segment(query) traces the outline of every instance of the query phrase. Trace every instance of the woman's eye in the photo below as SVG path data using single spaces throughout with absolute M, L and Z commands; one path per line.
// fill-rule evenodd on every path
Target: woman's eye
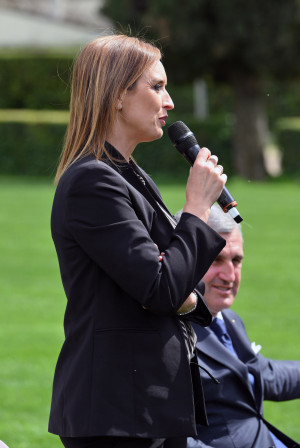
M 160 84 L 156 84 L 155 83 L 154 88 L 156 91 L 160 91 L 162 89 L 162 85 Z

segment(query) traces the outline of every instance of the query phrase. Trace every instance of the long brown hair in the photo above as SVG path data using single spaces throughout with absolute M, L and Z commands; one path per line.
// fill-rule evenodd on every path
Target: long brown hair
M 161 53 L 159 49 L 151 44 L 139 38 L 123 35 L 110 35 L 97 38 L 91 42 L 80 52 L 73 69 L 69 124 L 66 132 L 64 145 L 55 179 L 56 184 L 63 173 L 71 163 L 86 154 L 94 154 L 97 159 L 101 159 L 106 151 L 104 145 L 107 135 L 111 130 L 116 118 L 116 107 L 119 101 L 126 92 L 153 63 L 161 58 Z

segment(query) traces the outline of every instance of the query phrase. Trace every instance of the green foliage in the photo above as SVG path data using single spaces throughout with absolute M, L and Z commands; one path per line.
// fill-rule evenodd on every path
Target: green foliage
M 227 0 L 188 0 L 184 2 L 180 0 L 140 0 L 123 0 L 118 7 L 118 0 L 104 0 L 104 8 L 116 25 L 127 26 L 147 32 L 148 38 L 152 38 L 162 46 L 165 57 L 163 61 L 167 70 L 169 81 L 179 84 L 191 82 L 198 78 L 210 78 L 219 83 L 226 83 L 232 87 L 235 99 L 235 137 L 233 141 L 235 157 L 235 168 L 238 174 L 246 178 L 262 180 L 265 176 L 263 164 L 262 144 L 266 139 L 268 130 L 256 123 L 265 123 L 264 87 L 263 81 L 270 78 L 279 79 L 294 79 L 300 75 L 300 0 L 271 0 L 259 1 L 232 0 L 229 5 Z
M 173 147 L 166 131 L 162 138 L 153 142 L 147 143 L 143 143 L 136 148 L 134 155 L 137 162 L 151 175 L 172 176 L 185 178 L 189 169 L 190 165 L 184 160 L 182 155 Z M 192 131 L 195 135 L 200 146 L 208 146 L 213 148 L 213 153 L 218 155 L 224 167 L 224 171 L 228 174 L 232 173 L 232 159 L 231 134 L 231 124 L 229 117 L 227 122 L 225 116 L 217 117 L 201 122 L 191 117 L 184 116 L 182 120 Z M 169 113 L 169 123 L 174 122 L 181 119 Z
M 0 114 L 0 132 L 2 137 L 0 149 L 0 174 L 16 174 L 42 176 L 54 176 L 65 133 L 68 117 L 68 112 L 40 111 L 20 111 L 2 110 Z M 210 146 L 220 158 L 227 174 L 232 173 L 231 129 L 232 125 L 230 118 L 225 116 L 215 117 L 201 123 L 190 116 L 185 115 L 179 117 L 170 112 L 168 124 L 181 119 L 193 130 L 201 146 Z M 159 173 L 165 176 L 174 175 L 184 177 L 189 168 L 188 164 L 172 146 L 165 129 L 162 139 L 142 144 L 135 150 L 134 155 L 136 159 L 148 173 L 153 174 Z
M 300 180 L 300 160 L 299 156 L 300 140 L 300 117 L 290 117 L 288 118 L 282 118 L 277 121 L 276 131 L 277 143 L 279 147 L 282 152 L 282 163 L 283 173 L 290 176 L 295 176 Z
M 273 127 L 275 131 L 278 126 L 278 120 L 282 117 L 295 117 L 299 115 L 300 107 L 300 95 L 299 80 L 294 80 L 286 82 L 284 81 L 276 81 L 268 79 L 265 82 L 263 91 L 271 128 Z
M 120 2 L 116 0 L 104 0 L 105 11 L 116 23 L 126 27 L 128 23 L 134 29 L 145 29 L 150 36 L 161 39 L 166 55 L 166 65 L 176 80 L 181 82 L 194 79 L 202 74 L 212 73 L 216 79 L 234 79 L 242 74 L 258 77 L 270 73 L 278 77 L 287 78 L 300 73 L 300 32 L 300 6 L 298 0 L 287 0 L 283 2 L 279 0 L 251 1 L 232 0 L 229 7 L 227 0 L 210 1 L 212 0 L 189 0 L 184 2 L 177 0 L 162 1 L 158 0 L 144 1 L 129 0 Z
M 61 443 L 58 437 L 47 433 L 52 383 L 56 360 L 63 340 L 63 316 L 66 300 L 61 283 L 58 264 L 53 243 L 51 239 L 49 222 L 54 190 L 53 185 L 48 181 L 17 177 L 13 178 L 0 177 L 0 231 L 0 292 L 1 302 L 0 325 L 0 394 L 1 398 L 0 415 L 0 437 L 10 448 L 61 448 Z M 243 317 L 251 340 L 262 345 L 262 355 L 277 359 L 300 359 L 299 320 L 300 309 L 299 284 L 300 211 L 297 206 L 299 198 L 299 185 L 291 182 L 270 183 L 266 184 L 244 182 L 236 180 L 229 183 L 230 190 L 239 203 L 239 210 L 244 218 L 243 231 L 245 243 L 245 255 L 242 284 L 234 308 Z M 267 419 L 300 442 L 299 416 L 300 410 L 300 399 L 284 403 L 266 403 L 265 411 Z M 161 182 L 160 177 L 155 178 L 167 206 L 174 213 L 182 207 L 185 200 L 185 183 L 180 183 L 172 176 L 172 182 Z M 278 204 L 284 204 L 284 214 Z
M 0 151 L 0 174 L 7 174 L 38 175 L 53 177 L 56 171 L 57 164 L 61 150 L 68 117 L 68 113 L 60 111 L 55 112 L 43 111 L 18 111 L 4 110 L 0 112 L 0 132 L 1 136 Z
M 12 54 L 0 55 L 0 108 L 17 109 L 38 109 L 55 110 L 68 109 L 69 105 L 69 86 L 70 72 L 72 65 L 72 57 L 69 55 L 39 55 L 17 54 Z
M 125 32 L 127 35 L 131 30 L 135 36 L 137 34 L 142 30 L 140 26 L 143 14 L 146 12 L 150 4 L 150 0 L 140 0 L 136 1 L 128 0 L 111 0 L 109 1 L 104 1 L 101 9 L 101 13 L 113 19 L 117 26 L 119 30 Z

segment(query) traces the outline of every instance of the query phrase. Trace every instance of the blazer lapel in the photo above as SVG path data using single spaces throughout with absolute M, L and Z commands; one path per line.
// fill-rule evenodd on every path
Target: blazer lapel
M 239 359 L 246 365 L 249 372 L 254 376 L 255 380 L 255 397 L 252 388 L 251 388 L 255 401 L 260 407 L 262 403 L 261 397 L 263 396 L 262 389 L 262 384 L 261 377 L 259 371 L 258 360 L 250 345 L 249 340 L 245 331 L 240 331 L 239 327 L 236 323 L 236 321 L 234 318 L 230 318 L 227 314 L 223 312 L 222 314 L 225 322 L 227 330 L 233 342 L 233 344 Z M 257 397 L 260 399 L 257 401 Z
M 250 357 L 255 356 L 253 352 L 249 353 L 250 352 L 246 349 L 249 344 L 249 341 L 245 332 L 240 332 L 240 328 L 237 324 L 235 319 L 225 313 L 227 312 L 222 312 L 222 314 L 228 333 L 232 339 L 235 350 L 239 358 L 244 362 L 248 362 Z
M 131 159 L 130 164 L 132 170 L 144 180 L 146 189 L 145 193 L 151 196 L 151 199 L 155 199 L 156 205 L 158 204 L 161 210 L 167 218 L 170 221 L 173 228 L 176 227 L 176 220 L 168 209 L 163 201 L 159 191 L 156 185 L 147 173 L 138 166 Z
M 176 221 L 163 202 L 158 189 L 152 180 L 144 171 L 140 169 L 132 159 L 128 163 L 120 153 L 110 143 L 106 142 L 105 145 L 107 150 L 113 158 L 113 161 L 104 156 L 103 161 L 113 168 L 133 186 L 136 190 L 140 192 L 156 211 L 159 217 L 163 219 L 172 231 L 176 226 Z
M 127 167 L 122 168 L 121 171 L 118 170 L 121 176 L 129 182 L 135 189 L 141 193 L 146 200 L 150 203 L 157 213 L 158 216 L 164 221 L 165 221 L 170 228 L 171 232 L 176 226 L 176 221 L 166 207 L 161 198 L 152 186 L 150 185 L 148 176 L 144 176 L 140 175 L 142 179 L 138 176 L 140 172 L 136 172 L 129 164 Z
M 197 342 L 196 346 L 199 352 L 212 359 L 216 362 L 225 366 L 236 375 L 249 391 L 253 400 L 256 401 L 250 385 L 245 379 L 248 375 L 248 370 L 245 364 L 226 348 L 223 345 L 218 339 L 214 332 L 207 327 L 202 327 L 192 324 L 197 335 Z M 201 360 L 201 354 L 200 357 Z

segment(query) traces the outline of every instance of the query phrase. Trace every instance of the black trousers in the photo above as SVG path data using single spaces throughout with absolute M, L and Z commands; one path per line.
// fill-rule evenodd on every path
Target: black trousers
M 187 438 L 176 438 L 160 439 L 142 438 L 120 437 L 84 437 L 80 438 L 64 437 L 60 437 L 63 444 L 65 448 L 187 448 Z

